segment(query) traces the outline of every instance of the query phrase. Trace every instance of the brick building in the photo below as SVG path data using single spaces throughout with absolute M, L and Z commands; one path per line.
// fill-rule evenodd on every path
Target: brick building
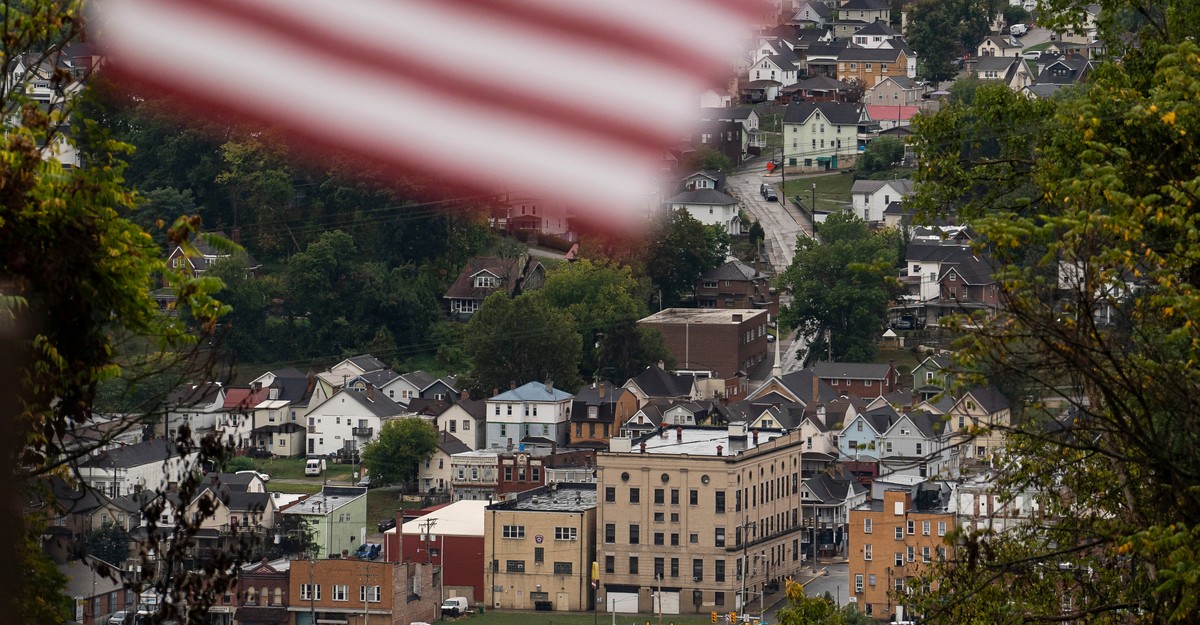
M 733 259 L 718 267 L 703 273 L 696 285 L 696 298 L 698 306 L 702 308 L 750 308 L 767 310 L 773 319 L 777 318 L 779 309 L 777 295 L 770 285 L 771 275 L 760 270 L 757 261 L 753 267 L 737 259 Z
M 288 594 L 291 603 L 287 608 L 296 625 L 315 625 L 319 623 L 342 623 L 348 625 L 365 625 L 369 622 L 399 625 L 419 621 L 431 622 L 439 618 L 438 609 L 442 600 L 440 579 L 431 565 L 411 563 L 401 564 L 351 559 L 323 559 L 311 561 L 295 560 L 289 570 Z
M 741 372 L 747 372 L 767 358 L 766 330 L 769 313 L 765 310 L 745 309 L 697 309 L 669 308 L 638 321 L 642 326 L 659 330 L 664 336 L 666 345 L 674 357 L 679 369 L 715 372 L 716 377 L 729 378 Z
M 238 578 L 235 602 L 237 611 L 230 614 L 231 610 L 220 602 L 210 609 L 210 622 L 214 625 L 228 625 L 233 618 L 241 625 L 271 625 L 292 622 L 287 609 L 289 602 L 289 571 L 293 562 L 288 560 L 264 561 L 243 566 Z
M 949 548 L 944 537 L 955 527 L 956 515 L 948 510 L 939 490 L 923 490 L 919 486 L 915 490 L 893 489 L 884 492 L 882 500 L 873 500 L 850 512 L 849 589 L 851 598 L 866 615 L 885 619 L 902 611 L 905 584 L 937 559 L 945 559 Z
M 886 395 L 899 389 L 900 376 L 893 362 L 886 364 L 817 362 L 812 369 L 820 381 L 826 383 L 837 393 L 871 399 Z

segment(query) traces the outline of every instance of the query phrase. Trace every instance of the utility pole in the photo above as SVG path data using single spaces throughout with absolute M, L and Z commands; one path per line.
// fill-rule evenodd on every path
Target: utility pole
M 661 594 L 661 590 L 662 574 L 656 574 L 656 578 L 658 583 L 657 596 L 658 609 L 659 625 L 662 625 L 663 613 L 663 608 Z
M 308 590 L 310 605 L 310 621 L 312 625 L 316 625 L 315 608 L 315 591 L 314 574 L 315 556 L 309 558 L 310 568 L 310 582 Z
M 749 563 L 747 558 L 749 537 L 748 532 L 748 517 L 744 517 L 744 521 L 741 529 L 743 550 L 742 563 L 742 586 L 740 596 L 741 601 L 738 609 L 744 612 L 746 601 L 746 581 L 749 574 Z

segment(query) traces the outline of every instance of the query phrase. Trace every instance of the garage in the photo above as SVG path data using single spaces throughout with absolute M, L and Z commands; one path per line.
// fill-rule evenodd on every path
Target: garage
M 679 591 L 669 591 L 665 590 L 660 593 L 656 593 L 654 604 L 654 609 L 655 613 L 674 615 L 680 614 Z M 661 602 L 661 613 L 660 610 L 660 600 Z
M 606 594 L 606 611 L 620 613 L 637 613 L 638 609 L 638 596 L 637 592 L 617 592 L 609 590 Z

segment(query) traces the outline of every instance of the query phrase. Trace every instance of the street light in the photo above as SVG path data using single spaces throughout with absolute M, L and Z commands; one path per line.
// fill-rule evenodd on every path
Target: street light
M 815 215 L 817 208 L 816 209 L 815 198 L 816 184 L 814 181 L 811 186 L 812 190 L 812 207 L 813 217 L 814 223 L 816 218 Z

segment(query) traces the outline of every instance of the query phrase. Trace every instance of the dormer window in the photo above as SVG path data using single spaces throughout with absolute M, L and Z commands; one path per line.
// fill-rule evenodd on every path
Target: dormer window
M 588 406 L 588 419 L 594 419 L 598 418 L 598 406 Z
M 493 275 L 483 274 L 476 276 L 474 286 L 477 288 L 494 288 L 499 286 L 499 279 Z

